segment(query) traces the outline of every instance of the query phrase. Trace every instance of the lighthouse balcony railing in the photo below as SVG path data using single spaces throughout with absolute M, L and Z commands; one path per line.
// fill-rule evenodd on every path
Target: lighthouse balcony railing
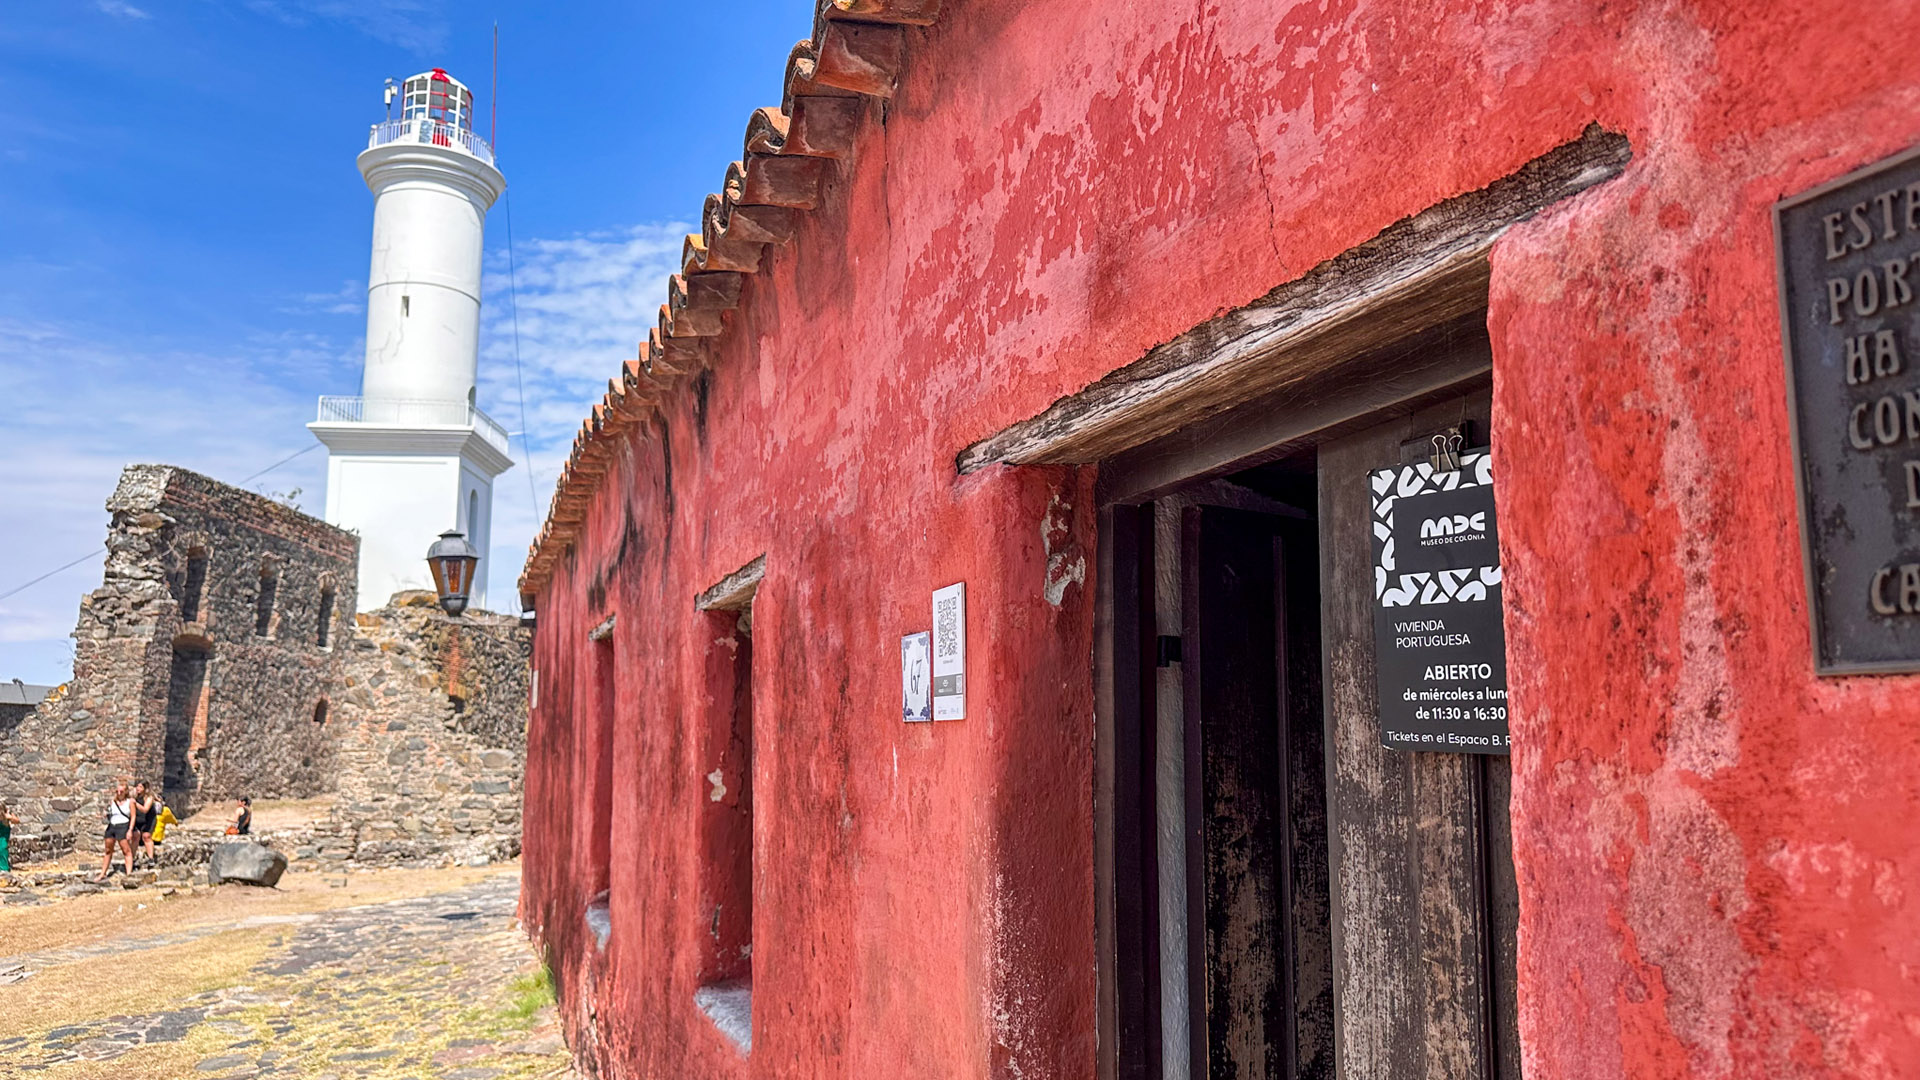
M 494 164 L 494 154 L 489 144 L 468 129 L 449 123 L 426 118 L 388 120 L 372 126 L 368 148 L 401 142 L 461 148 L 489 165 Z
M 321 423 L 351 423 L 403 427 L 445 426 L 450 427 L 470 427 L 488 443 L 504 454 L 511 454 L 509 436 L 505 429 L 479 409 L 466 403 L 428 400 L 367 398 L 356 396 L 321 396 L 316 420 Z

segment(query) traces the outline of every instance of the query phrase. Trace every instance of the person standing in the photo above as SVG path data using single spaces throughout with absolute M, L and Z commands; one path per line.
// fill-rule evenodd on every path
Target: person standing
M 11 827 L 20 823 L 21 819 L 12 813 L 9 804 L 0 801 L 0 873 L 7 873 L 11 872 L 10 853 Z
M 151 865 L 154 859 L 153 836 L 160 801 L 152 794 L 149 783 L 142 781 L 137 784 L 134 791 L 134 813 L 131 846 L 138 860 L 144 865 Z
M 156 849 L 164 843 L 165 833 L 168 827 L 179 822 L 170 806 L 161 801 L 152 834 L 152 842 Z
M 94 883 L 104 883 L 111 877 L 113 855 L 117 846 L 123 853 L 123 862 L 127 872 L 131 872 L 133 864 L 132 844 L 129 835 L 133 821 L 134 805 L 127 780 L 123 778 L 117 781 L 110 795 L 106 809 L 102 871 Z

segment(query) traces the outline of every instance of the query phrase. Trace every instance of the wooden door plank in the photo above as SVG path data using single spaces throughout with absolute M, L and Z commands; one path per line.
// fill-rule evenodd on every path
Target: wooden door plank
M 1321 673 L 1320 596 L 1316 522 L 1288 522 L 1282 526 L 1275 555 L 1279 568 L 1282 711 L 1280 737 L 1284 775 L 1286 823 L 1280 838 L 1283 926 L 1287 934 L 1284 1001 L 1290 1003 L 1287 1077 L 1291 1080 L 1330 1080 L 1334 1075 L 1332 957 L 1327 839 L 1326 783 Z
M 1484 800 L 1478 759 L 1464 755 L 1394 751 L 1380 745 L 1374 670 L 1372 560 L 1367 472 L 1399 461 L 1400 445 L 1417 433 L 1477 412 L 1484 421 L 1485 396 L 1453 402 L 1325 444 L 1320 449 L 1321 546 L 1329 785 L 1329 852 L 1334 884 L 1334 975 L 1337 1054 L 1342 1077 L 1435 1080 L 1492 1080 L 1500 1075 L 1493 1051 L 1494 1009 L 1487 918 Z
M 1189 897 L 1203 898 L 1206 1056 L 1205 1076 L 1219 1080 L 1261 1080 L 1282 1075 L 1286 1059 L 1286 1020 L 1279 842 L 1285 824 L 1278 816 L 1284 800 L 1278 731 L 1280 713 L 1274 541 L 1281 518 L 1247 511 L 1202 505 L 1185 511 L 1195 525 L 1190 594 L 1196 599 L 1183 634 L 1183 662 L 1190 679 L 1187 707 L 1199 730 L 1202 845 L 1198 887 Z
M 1146 662 L 1152 614 L 1150 510 L 1121 506 L 1101 509 L 1095 636 L 1096 695 L 1095 816 L 1096 945 L 1105 962 L 1097 984 L 1097 1075 L 1104 1080 L 1148 1080 L 1159 1075 L 1157 896 L 1153 819 L 1153 733 L 1148 711 L 1152 668 Z

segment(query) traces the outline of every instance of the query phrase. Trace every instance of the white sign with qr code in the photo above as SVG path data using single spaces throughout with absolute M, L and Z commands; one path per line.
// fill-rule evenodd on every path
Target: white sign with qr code
M 966 714 L 965 656 L 966 652 L 966 611 L 964 582 L 934 591 L 932 595 L 932 662 L 933 720 L 962 720 Z

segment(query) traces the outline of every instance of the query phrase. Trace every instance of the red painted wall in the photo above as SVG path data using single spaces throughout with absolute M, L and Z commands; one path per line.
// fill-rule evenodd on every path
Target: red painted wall
M 1630 137 L 1636 157 L 1626 173 L 1514 230 L 1497 247 L 1490 313 L 1513 692 L 1522 1023 L 1528 1077 L 1876 1077 L 1920 1074 L 1920 748 L 1919 680 L 1813 678 L 1793 499 L 1768 210 L 1773 200 L 1920 141 L 1920 9 L 1869 3 L 1036 3 L 953 0 L 936 26 L 910 32 L 908 78 L 796 236 L 752 279 L 706 382 L 677 390 L 652 433 L 621 448 L 577 546 L 540 595 L 526 818 L 526 917 L 554 959 L 576 1045 L 594 1045 L 613 1076 L 1080 1077 L 1093 1074 L 1091 587 L 1092 471 L 1002 470 L 956 479 L 957 450 L 1443 199 L 1488 184 L 1596 122 Z M 713 627 L 693 596 L 763 552 L 768 568 L 754 608 L 755 1049 L 737 1054 L 692 1005 L 713 920 L 702 862 L 712 809 Z M 973 693 L 966 722 L 906 726 L 898 720 L 897 638 L 929 626 L 929 590 L 966 580 Z M 587 630 L 617 612 L 610 946 L 586 938 L 596 695 Z M 1048 576 L 1074 582 L 1049 603 Z

